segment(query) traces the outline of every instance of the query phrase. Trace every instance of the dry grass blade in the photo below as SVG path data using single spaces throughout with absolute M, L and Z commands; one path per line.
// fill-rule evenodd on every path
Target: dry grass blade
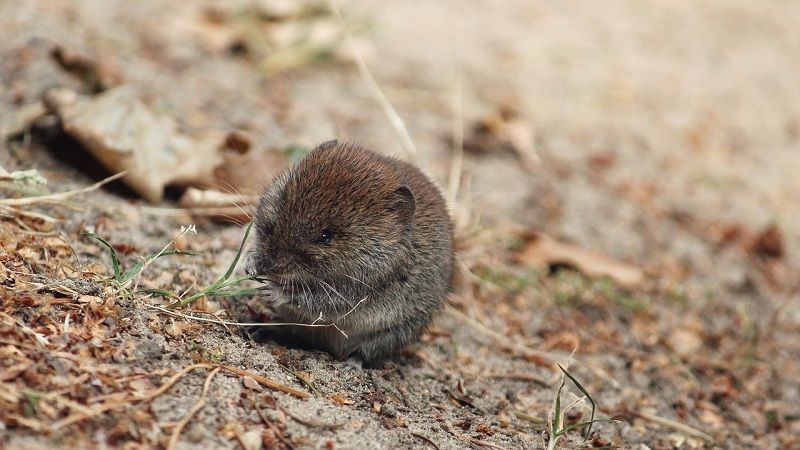
M 26 197 L 14 199 L 0 199 L 0 206 L 20 206 L 41 203 L 57 203 L 73 196 L 97 190 L 104 185 L 122 177 L 128 172 L 124 171 L 108 177 L 89 186 L 74 190 L 58 193 L 32 197 Z
M 283 385 L 256 374 L 254 374 L 248 371 L 234 367 L 225 365 L 220 365 L 222 369 L 240 376 L 246 376 L 251 378 L 260 384 L 269 388 L 283 392 L 303 399 L 310 398 L 312 395 L 306 392 Z
M 491 442 L 474 438 L 470 438 L 468 441 L 474 445 L 482 447 L 495 449 L 500 450 L 505 450 L 505 447 L 495 444 Z
M 429 438 L 419 433 L 411 432 L 410 434 L 413 436 L 418 438 L 424 441 L 437 450 L 441 449 L 440 448 L 436 442 Z
M 646 420 L 672 429 L 689 436 L 701 439 L 709 443 L 714 443 L 714 438 L 707 434 L 697 429 L 679 422 L 658 416 L 650 413 L 639 411 L 632 411 L 631 414 Z
M 404 122 L 387 98 L 375 80 L 357 48 L 353 41 L 352 35 L 348 31 L 346 22 L 337 5 L 335 0 L 329 0 L 330 6 L 340 22 L 346 39 L 358 68 L 359 73 L 369 90 L 381 107 L 400 138 L 404 149 L 407 153 L 410 160 L 415 163 L 418 153 L 416 147 L 406 127 Z
M 0 204 L 0 216 L 11 217 L 19 216 L 28 217 L 33 219 L 37 219 L 49 223 L 55 223 L 59 220 L 48 215 L 23 210 L 6 205 Z
M 181 378 L 191 371 L 202 368 L 207 369 L 214 367 L 210 364 L 204 363 L 198 363 L 186 367 L 174 375 L 166 382 L 154 391 L 141 398 L 140 401 L 149 401 L 161 395 L 168 390 Z
M 464 139 L 463 98 L 463 93 L 461 77 L 456 77 L 453 98 L 453 149 L 453 157 L 452 157 L 447 190 L 449 204 L 454 205 L 458 196 L 463 169 Z
M 179 437 L 183 429 L 194 416 L 205 404 L 205 400 L 212 380 L 221 369 L 221 367 L 216 367 L 208 376 L 204 384 L 200 399 L 198 401 L 190 410 L 187 414 L 177 425 L 173 431 L 166 447 L 168 450 L 172 450 L 176 447 Z
M 540 385 L 544 387 L 550 387 L 553 383 L 550 381 L 532 374 L 514 373 L 490 373 L 482 376 L 489 379 L 505 379 L 509 380 L 518 381 L 532 382 Z

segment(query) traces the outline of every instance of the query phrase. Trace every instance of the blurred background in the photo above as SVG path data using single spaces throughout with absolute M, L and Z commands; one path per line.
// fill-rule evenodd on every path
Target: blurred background
M 271 177 L 318 143 L 333 138 L 352 140 L 382 153 L 413 159 L 448 193 L 464 244 L 461 258 L 471 287 L 454 304 L 467 311 L 483 311 L 491 327 L 569 352 L 574 340 L 619 378 L 639 390 L 627 400 L 659 398 L 660 412 L 685 420 L 723 440 L 765 448 L 798 444 L 800 329 L 800 26 L 800 3 L 789 1 L 604 1 L 350 1 L 339 3 L 343 22 L 326 1 L 255 0 L 223 2 L 7 0 L 0 2 L 0 125 L 3 135 L 0 165 L 8 172 L 36 168 L 54 186 L 78 186 L 141 163 L 145 169 L 114 191 L 144 209 L 187 204 L 185 186 L 255 196 Z M 631 350 L 678 359 L 687 365 L 691 387 L 660 390 L 636 375 L 664 367 Z M 621 286 L 609 292 L 595 283 L 575 249 L 595 252 L 640 274 L 630 287 L 625 276 L 600 271 Z M 543 256 L 530 246 L 540 233 L 573 246 L 570 255 Z M 143 214 L 138 220 L 152 231 L 164 216 Z M 609 403 L 622 394 L 594 379 Z M 164 230 L 139 237 L 155 246 Z M 383 97 L 405 124 L 393 124 Z M 621 442 L 633 442 L 642 437 L 627 430 Z M 145 149 L 176 149 L 176 157 Z M 583 275 L 558 270 L 565 262 Z M 417 151 L 410 150 L 403 134 L 408 133 Z M 534 400 L 546 405 L 549 392 Z

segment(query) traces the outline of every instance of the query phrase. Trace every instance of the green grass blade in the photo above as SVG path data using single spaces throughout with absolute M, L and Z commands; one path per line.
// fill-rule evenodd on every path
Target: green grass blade
M 555 402 L 555 408 L 552 428 L 554 435 L 558 432 L 561 420 L 561 406 L 560 397 L 562 390 L 566 383 L 563 380 L 557 391 Z
M 206 293 L 206 296 L 211 297 L 236 297 L 250 295 L 254 294 L 259 292 L 259 288 L 245 288 L 247 289 L 233 290 L 223 290 L 212 292 Z
M 174 249 L 170 249 L 164 251 L 159 254 L 155 255 L 150 258 L 154 259 L 165 256 L 175 255 L 186 256 L 197 256 L 199 253 L 189 251 L 185 251 Z
M 112 260 L 112 265 L 114 273 L 114 279 L 119 282 L 121 278 L 121 268 L 119 260 L 118 255 L 114 247 L 107 241 L 103 238 L 96 234 L 92 232 L 84 232 L 83 234 L 87 236 L 96 240 L 106 247 L 110 252 Z
M 166 298 L 173 299 L 179 298 L 172 292 L 163 289 L 153 288 L 148 288 L 137 291 L 137 295 L 139 293 L 159 295 Z
M 220 280 L 223 281 L 228 279 L 232 274 L 240 258 L 253 224 L 253 222 L 249 222 L 247 226 L 238 251 L 236 256 L 225 274 Z
M 138 261 L 137 263 L 123 274 L 118 281 L 123 285 L 129 281 L 134 277 L 141 272 L 144 266 L 145 261 Z
M 559 364 L 558 366 L 561 370 L 575 385 L 586 397 L 589 401 L 591 405 L 591 412 L 590 419 L 588 422 L 588 426 L 585 433 L 585 437 L 588 438 L 591 432 L 591 428 L 594 421 L 594 417 L 595 413 L 596 405 L 593 399 L 586 389 L 566 370 Z
M 575 429 L 581 428 L 591 424 L 591 422 L 589 421 L 582 421 L 584 422 L 579 422 L 565 427 L 559 430 L 555 433 L 554 434 L 554 438 L 560 437 L 561 436 L 566 433 Z

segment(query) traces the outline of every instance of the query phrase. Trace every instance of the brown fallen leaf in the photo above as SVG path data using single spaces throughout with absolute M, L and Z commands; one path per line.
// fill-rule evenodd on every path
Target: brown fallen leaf
M 47 93 L 45 100 L 48 109 L 60 118 L 65 131 L 78 141 L 111 172 L 128 171 L 122 180 L 151 203 L 161 201 L 165 185 L 190 185 L 213 180 L 213 170 L 223 162 L 219 150 L 225 138 L 224 133 L 212 129 L 193 137 L 178 133 L 175 121 L 170 117 L 157 114 L 140 101 L 132 88 L 121 86 L 92 97 L 81 96 L 67 89 L 56 89 Z
M 775 225 L 771 225 L 758 232 L 755 236 L 751 236 L 744 244 L 745 249 L 753 255 L 767 259 L 780 259 L 785 255 L 784 247 L 785 249 L 783 237 L 779 229 Z
M 477 121 L 472 127 L 470 132 L 464 140 L 464 151 L 476 154 L 487 154 L 512 151 L 519 159 L 525 169 L 532 170 L 539 164 L 540 160 L 535 147 L 535 137 L 533 128 L 515 109 L 509 106 L 501 106 L 499 110 Z
M 643 282 L 644 274 L 642 270 L 634 266 L 625 263 L 619 262 L 599 253 L 585 249 L 575 245 L 561 242 L 541 233 L 533 232 L 525 236 L 526 244 L 515 256 L 516 261 L 523 264 L 536 267 L 548 267 L 556 265 L 565 265 L 573 268 L 589 276 L 596 277 L 608 277 L 625 286 L 631 287 Z
M 101 92 L 111 87 L 122 83 L 122 77 L 118 70 L 107 61 L 93 58 L 57 44 L 51 51 L 52 58 L 65 70 L 77 78 L 92 92 Z

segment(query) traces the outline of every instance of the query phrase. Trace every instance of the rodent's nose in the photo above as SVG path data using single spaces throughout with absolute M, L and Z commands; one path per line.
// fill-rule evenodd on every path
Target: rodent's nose
M 282 276 L 288 274 L 291 270 L 290 263 L 287 258 L 272 254 L 268 255 L 261 253 L 254 253 L 247 258 L 245 271 L 249 275 Z

